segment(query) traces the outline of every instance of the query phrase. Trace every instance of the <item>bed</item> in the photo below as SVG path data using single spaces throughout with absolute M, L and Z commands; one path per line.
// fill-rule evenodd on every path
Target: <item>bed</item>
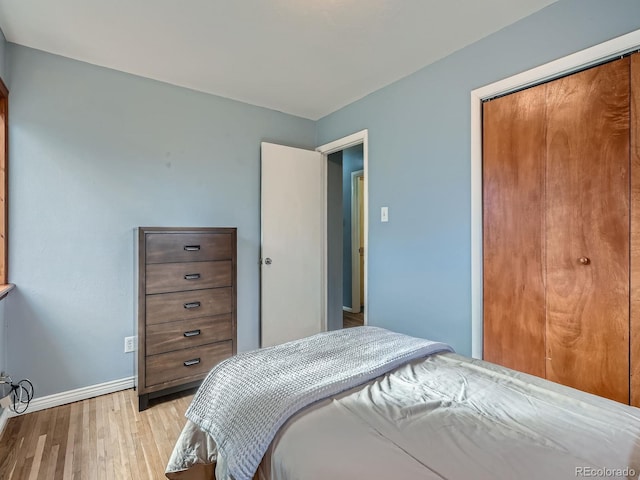
M 267 373 L 259 371 L 239 390 L 256 389 L 248 398 L 266 390 L 256 405 L 237 406 L 242 401 L 231 398 L 236 412 L 223 430 L 242 431 L 245 427 L 242 412 L 256 413 L 255 442 L 267 445 L 256 452 L 248 469 L 237 468 L 236 455 L 252 446 L 250 438 L 239 438 L 239 447 L 229 449 L 228 438 L 208 420 L 227 407 L 218 403 L 234 395 L 220 381 L 230 365 L 215 367 L 194 398 L 194 403 L 186 414 L 188 419 L 167 466 L 166 476 L 173 480 L 247 479 L 270 480 L 373 479 L 488 479 L 637 478 L 640 473 L 640 409 L 634 408 L 475 359 L 455 354 L 446 345 L 408 337 L 372 327 L 361 327 L 335 332 L 330 332 L 281 346 L 265 349 L 268 359 L 284 353 L 284 358 L 274 371 L 274 376 L 287 377 L 283 383 L 287 389 L 298 382 L 286 376 L 299 371 L 306 388 L 316 374 L 298 366 L 299 356 L 311 359 L 304 365 L 319 369 L 319 377 L 325 379 L 324 364 L 335 378 L 329 387 L 311 388 L 315 394 L 301 402 L 297 394 L 273 395 Z M 361 342 L 367 343 L 367 355 L 349 353 Z M 250 354 L 250 360 L 270 366 L 258 352 Z M 259 423 L 278 409 L 275 423 Z M 378 337 L 394 339 L 381 347 Z M 398 346 L 395 339 L 406 340 L 410 346 Z M 346 370 L 358 369 L 355 380 Z M 322 351 L 325 344 L 333 345 L 329 352 Z M 234 367 L 247 372 L 247 364 Z M 345 372 L 334 374 L 338 371 L 344 362 Z M 333 364 L 335 355 L 342 359 Z

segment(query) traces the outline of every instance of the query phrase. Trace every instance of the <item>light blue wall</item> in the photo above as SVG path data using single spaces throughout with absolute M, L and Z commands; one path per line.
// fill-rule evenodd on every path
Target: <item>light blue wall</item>
M 343 220 L 343 282 L 343 306 L 352 307 L 352 263 L 351 230 L 351 190 L 352 186 L 351 177 L 351 173 L 363 169 L 363 145 L 361 144 L 343 150 L 342 175 Z
M 9 43 L 8 52 L 11 99 L 10 154 L 10 279 L 18 288 L 5 300 L 9 327 L 9 367 L 14 377 L 32 379 L 40 396 L 126 377 L 133 375 L 133 354 L 123 354 L 123 338 L 134 331 L 133 229 L 137 226 L 236 226 L 238 230 L 238 350 L 258 347 L 260 141 L 264 140 L 309 148 L 315 147 L 315 122 L 78 62 Z
M 8 83 L 7 75 L 6 58 L 6 53 L 5 55 L 7 43 L 4 34 L 0 28 L 0 77 L 5 83 Z
M 317 143 L 322 144 L 366 128 L 369 132 L 369 224 L 368 323 L 416 335 L 449 342 L 462 354 L 471 354 L 470 270 L 470 91 L 479 87 L 640 28 L 640 0 L 562 0 L 516 23 L 318 121 Z M 380 206 L 389 206 L 389 223 L 379 223 Z

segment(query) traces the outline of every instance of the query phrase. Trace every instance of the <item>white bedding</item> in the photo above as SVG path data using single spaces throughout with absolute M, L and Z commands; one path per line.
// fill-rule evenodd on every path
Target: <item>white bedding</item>
M 211 436 L 216 443 L 219 454 L 226 459 L 225 470 L 219 464 L 216 473 L 218 479 L 251 480 L 272 440 L 284 422 L 301 409 L 317 401 L 364 383 L 413 359 L 444 351 L 452 351 L 451 347 L 445 344 L 405 335 L 377 327 L 364 326 L 354 328 L 325 332 L 271 347 L 238 354 L 222 362 L 213 368 L 200 387 L 186 413 L 186 417 Z
M 389 479 L 511 479 L 637 478 L 640 473 L 640 410 L 484 362 L 448 353 L 413 361 L 364 385 L 319 402 L 295 415 L 280 429 L 261 463 L 256 477 L 262 480 Z M 200 431 L 194 435 L 186 435 L 177 446 L 166 471 L 181 471 L 188 475 L 190 464 L 211 462 L 216 456 Z M 184 460 L 182 452 L 194 451 L 194 443 L 200 444 L 200 458 Z

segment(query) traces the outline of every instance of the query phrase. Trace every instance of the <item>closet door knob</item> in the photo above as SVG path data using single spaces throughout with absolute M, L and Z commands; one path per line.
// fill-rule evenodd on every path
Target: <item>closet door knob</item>
M 585 256 L 578 258 L 579 263 L 583 265 L 589 265 L 590 263 L 590 259 L 587 257 L 583 257 Z

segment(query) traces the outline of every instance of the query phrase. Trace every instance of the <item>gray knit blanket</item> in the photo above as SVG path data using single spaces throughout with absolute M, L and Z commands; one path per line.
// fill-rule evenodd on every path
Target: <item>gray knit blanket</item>
M 219 455 L 224 458 L 227 470 L 218 480 L 251 480 L 263 456 L 280 427 L 295 413 L 312 403 L 366 382 L 411 360 L 442 351 L 454 351 L 446 344 L 412 337 L 375 327 L 357 327 L 323 333 L 271 347 L 239 354 L 224 361 L 213 368 L 199 389 L 186 413 L 186 417 L 210 435 L 216 443 Z

